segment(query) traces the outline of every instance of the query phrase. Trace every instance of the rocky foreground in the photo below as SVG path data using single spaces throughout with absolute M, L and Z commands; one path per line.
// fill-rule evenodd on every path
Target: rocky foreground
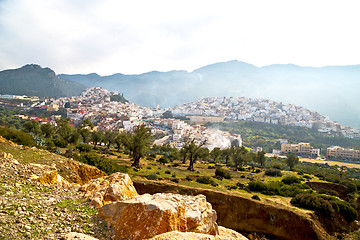
M 149 195 L 151 194 L 138 195 L 129 176 L 121 173 L 117 173 L 107 176 L 95 170 L 90 166 L 69 160 L 68 164 L 64 164 L 64 159 L 60 159 L 58 163 L 49 160 L 49 165 L 26 162 L 16 158 L 8 152 L 0 152 L 0 239 L 86 239 L 90 240 L 101 239 L 155 239 L 159 240 L 176 239 L 207 239 L 211 240 L 240 239 L 247 239 L 242 235 L 230 229 L 218 226 L 216 222 L 217 215 L 204 195 L 190 196 L 168 193 Z M 27 155 L 26 149 L 16 146 L 20 154 Z M 65 173 L 63 178 L 59 172 Z
M 97 216 L 97 209 L 90 208 L 76 185 L 68 184 L 66 180 L 59 178 L 59 182 L 53 184 L 49 183 L 45 184 L 33 179 L 37 176 L 41 176 L 46 172 L 52 173 L 55 168 L 46 165 L 32 164 L 23 164 L 14 158 L 9 154 L 2 153 L 0 160 L 0 239 L 66 239 L 66 235 L 71 232 L 87 233 L 100 239 L 110 239 L 111 233 L 105 221 Z M 51 173 L 47 179 L 58 180 L 57 174 L 51 178 Z M 40 180 L 46 180 L 45 176 Z

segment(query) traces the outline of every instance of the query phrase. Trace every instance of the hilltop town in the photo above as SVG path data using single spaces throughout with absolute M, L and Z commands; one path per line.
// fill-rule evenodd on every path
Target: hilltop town
M 193 115 L 218 117 L 218 121 L 224 120 L 233 121 L 250 121 L 274 124 L 297 126 L 311 128 L 316 128 L 319 132 L 328 134 L 341 135 L 348 138 L 360 138 L 360 130 L 349 127 L 343 126 L 336 122 L 331 120 L 315 111 L 291 104 L 283 104 L 283 103 L 266 99 L 262 99 L 239 97 L 212 97 L 210 98 L 203 98 L 194 102 L 186 103 L 170 108 L 170 109 L 174 115 L 186 116 Z

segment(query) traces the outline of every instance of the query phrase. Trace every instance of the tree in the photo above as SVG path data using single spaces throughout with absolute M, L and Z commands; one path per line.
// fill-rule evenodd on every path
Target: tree
M 117 150 L 119 153 L 122 145 L 122 136 L 123 138 L 122 134 L 118 133 L 115 133 L 114 143 L 117 145 Z
M 213 161 L 213 162 L 217 162 L 219 159 L 222 153 L 221 149 L 219 147 L 215 147 L 210 153 L 210 156 Z
M 100 144 L 104 137 L 104 134 L 102 130 L 97 130 L 99 131 L 93 131 L 91 134 L 91 139 L 95 146 L 96 146 L 98 142 Z
M 132 156 L 132 160 L 133 160 L 132 166 L 139 168 L 140 166 L 140 158 L 144 156 L 148 150 L 151 144 L 152 135 L 150 129 L 144 125 L 137 125 L 139 126 L 134 126 L 133 131 L 121 135 L 122 143 L 125 148 L 129 150 Z
M 115 142 L 116 134 L 117 133 L 109 130 L 107 131 L 106 131 L 104 136 L 103 141 L 106 145 L 109 150 L 111 144 Z
M 79 134 L 80 134 L 82 138 L 84 143 L 88 144 L 90 142 L 92 135 L 89 129 L 85 128 L 80 128 L 79 130 Z
M 222 157 L 226 159 L 225 160 L 226 165 L 227 165 L 231 158 L 232 154 L 232 148 L 229 148 L 222 150 Z
M 187 169 L 191 171 L 194 171 L 194 166 L 193 166 L 195 162 L 198 157 L 197 153 L 200 149 L 201 147 L 205 145 L 206 141 L 203 141 L 198 144 L 196 144 L 195 139 L 190 140 L 192 141 L 185 140 L 185 143 L 183 147 L 184 150 L 182 151 L 186 153 L 187 157 L 189 157 L 189 166 Z
M 256 157 L 255 159 L 257 160 L 255 161 L 259 163 L 261 167 L 265 167 L 264 166 L 266 162 L 265 152 L 264 151 L 261 151 L 257 152 Z
M 46 137 L 44 138 L 49 138 L 53 136 L 56 131 L 55 127 L 49 123 L 47 123 L 40 126 L 42 134 Z
M 56 120 L 57 126 L 57 133 L 59 134 L 60 138 L 64 140 L 67 143 L 71 143 L 76 142 L 79 136 L 78 134 L 73 127 L 69 125 L 70 119 L 71 118 L 63 118 Z
M 299 163 L 299 158 L 296 156 L 292 154 L 291 154 L 287 156 L 286 161 L 287 165 L 289 166 L 290 170 L 293 170 L 295 166 Z
M 39 122 L 38 122 L 34 120 L 30 120 L 32 121 L 28 121 L 23 124 L 24 130 L 26 132 L 30 133 L 39 134 L 41 133 L 40 126 Z
M 90 129 L 91 131 L 94 127 L 94 126 L 90 121 L 90 120 L 86 118 L 83 122 L 79 127 L 78 129 L 79 133 L 80 134 L 82 138 L 84 143 L 88 144 L 90 142 L 91 138 L 91 134 Z
M 232 162 L 233 160 L 235 170 L 236 170 L 240 167 L 238 166 L 242 167 L 246 161 L 247 162 L 249 159 L 248 150 L 243 146 L 241 147 L 237 147 L 239 148 L 232 147 Z

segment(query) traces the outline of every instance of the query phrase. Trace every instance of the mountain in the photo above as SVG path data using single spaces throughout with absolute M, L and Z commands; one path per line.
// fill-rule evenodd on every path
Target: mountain
M 42 68 L 41 66 L 33 64 L 29 64 L 22 67 L 18 69 L 6 70 L 0 72 L 0 94 L 8 94 L 23 95 L 45 97 L 45 96 L 50 97 L 73 96 L 78 95 L 84 90 L 86 89 L 86 86 L 80 83 L 70 80 L 60 78 L 56 75 L 54 71 L 49 68 Z
M 100 76 L 96 74 L 82 75 L 68 75 L 62 74 L 58 77 L 79 82 L 89 86 L 100 86 L 110 90 L 115 90 L 123 93 L 130 101 L 140 105 L 152 107 L 159 105 L 164 108 L 195 100 L 202 97 L 225 96 L 240 96 L 262 98 L 266 98 L 287 103 L 291 103 L 315 110 L 331 119 L 342 124 L 360 128 L 360 96 L 357 91 L 360 87 L 360 65 L 350 66 L 334 66 L 317 68 L 313 67 L 303 67 L 291 64 L 280 64 L 258 67 L 247 63 L 234 60 L 234 61 L 217 63 L 202 67 L 191 72 L 184 71 L 152 72 L 135 75 L 116 74 L 109 76 Z

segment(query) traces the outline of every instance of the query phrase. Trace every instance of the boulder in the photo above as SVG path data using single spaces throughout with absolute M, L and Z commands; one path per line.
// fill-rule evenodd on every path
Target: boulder
M 152 195 L 146 194 L 130 199 L 116 202 L 105 205 L 99 210 L 99 216 L 102 217 L 112 225 L 116 239 L 133 239 L 133 240 L 150 238 L 163 233 L 172 231 L 201 233 L 215 235 L 218 231 L 216 221 L 216 213 L 212 208 L 211 204 L 207 202 L 205 195 L 190 196 L 167 193 L 159 193 Z
M 65 237 L 66 240 L 99 240 L 96 238 L 94 238 L 90 236 L 80 233 L 75 232 L 72 232 L 68 233 Z
M 112 174 L 108 176 L 102 177 L 95 179 L 84 185 L 80 189 L 80 191 L 84 191 L 84 197 L 92 202 L 89 205 L 99 208 L 105 204 L 117 201 L 124 200 L 134 197 L 138 195 L 132 181 L 128 175 L 123 173 L 118 172 Z
M 69 181 L 75 183 L 82 185 L 87 183 L 92 180 L 102 177 L 106 176 L 106 173 L 100 170 L 94 166 L 91 166 L 87 164 L 81 163 L 81 162 L 70 159 L 65 159 L 64 162 L 63 166 L 65 169 L 63 170 L 70 172 L 75 173 L 68 176 Z
M 52 171 L 47 172 L 41 176 L 32 175 L 30 178 L 30 180 L 36 181 L 41 183 L 44 184 L 58 184 L 64 186 L 71 186 L 71 184 L 66 180 L 59 175 L 56 170 Z
M 219 234 L 214 236 L 213 235 L 205 234 L 190 232 L 182 232 L 174 231 L 161 234 L 154 237 L 149 240 L 171 240 L 175 239 L 180 240 L 249 240 L 241 234 L 233 230 L 224 227 L 218 226 Z

